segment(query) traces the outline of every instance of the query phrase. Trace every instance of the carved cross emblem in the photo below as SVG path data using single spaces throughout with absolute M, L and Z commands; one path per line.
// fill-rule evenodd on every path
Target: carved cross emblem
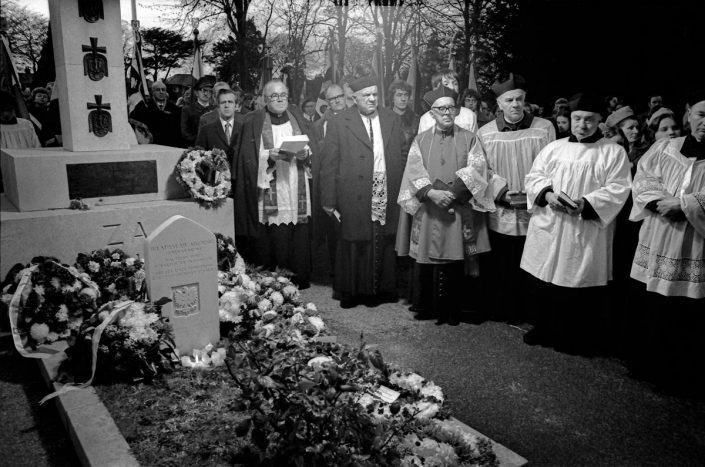
M 98 81 L 108 75 L 108 66 L 106 57 L 100 53 L 106 53 L 106 47 L 98 46 L 98 38 L 90 37 L 91 46 L 82 45 L 82 52 L 90 52 L 83 57 L 84 75 L 88 75 L 91 80 Z
M 111 114 L 103 109 L 110 109 L 110 104 L 108 103 L 102 104 L 102 95 L 95 95 L 95 103 L 87 103 L 87 109 L 94 109 L 88 114 L 89 132 L 93 133 L 98 137 L 102 137 L 107 136 L 108 132 L 112 132 L 112 123 Z
M 104 13 L 102 0 L 78 0 L 78 12 L 79 16 L 84 18 L 84 20 L 90 23 L 95 23 L 100 19 L 104 19 Z

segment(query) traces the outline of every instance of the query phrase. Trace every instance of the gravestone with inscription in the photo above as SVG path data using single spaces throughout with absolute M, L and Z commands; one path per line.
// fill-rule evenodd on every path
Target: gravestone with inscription
M 153 302 L 165 297 L 172 301 L 162 307 L 162 311 L 170 319 L 174 332 L 176 345 L 181 354 L 190 354 L 193 349 L 201 349 L 210 343 L 215 344 L 219 339 L 219 322 L 217 280 L 217 249 L 215 235 L 205 227 L 179 214 L 170 218 L 152 232 L 146 239 L 144 250 L 146 266 L 148 295 Z

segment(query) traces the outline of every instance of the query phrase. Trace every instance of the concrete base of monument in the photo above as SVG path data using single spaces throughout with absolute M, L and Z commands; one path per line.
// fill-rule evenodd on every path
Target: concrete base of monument
M 88 387 L 63 394 L 53 399 L 74 446 L 77 455 L 83 466 L 100 466 L 131 467 L 139 465 L 127 443 L 106 407 L 99 398 L 93 387 Z M 41 373 L 50 391 L 57 391 L 62 386 L 54 382 L 61 362 L 66 355 L 62 353 L 68 345 L 61 341 L 48 346 L 57 351 L 57 356 L 38 361 Z M 520 467 L 529 463 L 526 459 L 502 445 L 491 440 L 499 467 Z M 476 436 L 488 438 L 455 418 L 443 422 L 454 430 L 464 431 Z
M 143 255 L 143 244 L 147 236 L 162 223 L 172 216 L 179 214 L 204 226 L 212 232 L 234 237 L 234 205 L 231 198 L 218 209 L 206 209 L 190 199 L 153 201 L 102 206 L 95 206 L 85 211 L 65 209 L 25 212 L 19 212 L 4 195 L 0 195 L 0 216 L 2 227 L 0 231 L 0 277 L 4 277 L 12 266 L 17 263 L 27 264 L 33 256 L 53 256 L 64 262 L 72 263 L 80 252 L 89 252 L 101 248 L 121 249 L 130 255 Z
M 174 169 L 184 149 L 150 144 L 133 146 L 126 150 L 108 151 L 69 152 L 61 148 L 17 149 L 3 149 L 0 156 L 5 194 L 19 211 L 35 211 L 68 208 L 72 199 L 80 198 L 88 204 L 114 204 L 184 198 L 189 196 L 175 178 Z

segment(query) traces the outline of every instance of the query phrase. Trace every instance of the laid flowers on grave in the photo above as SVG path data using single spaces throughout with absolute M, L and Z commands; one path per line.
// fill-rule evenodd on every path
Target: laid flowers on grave
M 207 151 L 199 148 L 188 148 L 182 155 L 174 170 L 177 179 L 193 199 L 206 208 L 217 208 L 225 202 L 231 190 L 231 174 L 227 157 L 224 151 L 216 148 Z
M 96 359 L 94 381 L 150 381 L 158 375 L 172 372 L 179 358 L 175 349 L 173 331 L 167 319 L 161 315 L 160 306 L 167 301 L 163 299 L 157 303 L 133 302 L 109 302 L 82 323 L 77 338 L 72 340 L 72 345 L 65 351 L 68 358 L 61 367 L 77 381 L 83 381 L 90 378 L 92 374 L 93 359 Z M 120 312 L 114 313 L 115 307 L 120 307 Z M 92 350 L 97 343 L 97 354 Z
M 240 393 L 239 402 L 232 409 L 249 415 L 235 427 L 235 434 L 246 442 L 232 446 L 238 451 L 230 454 L 234 462 L 248 465 L 495 465 L 496 461 L 489 442 L 472 437 L 466 438 L 445 429 L 437 417 L 442 415 L 443 394 L 439 387 L 415 374 L 396 371 L 384 363 L 380 353 L 361 344 L 358 348 L 332 343 L 323 343 L 304 339 L 292 320 L 279 320 L 270 332 L 255 333 L 250 340 L 232 342 L 228 349 L 227 368 Z M 429 412 L 424 404 L 436 405 L 435 410 Z
M 89 254 L 83 253 L 78 254 L 75 263 L 76 268 L 80 271 L 87 274 L 100 288 L 100 294 L 99 305 L 115 300 L 144 300 L 146 293 L 146 274 L 144 268 L 144 260 L 139 257 L 130 257 L 123 251 L 119 249 L 103 249 L 94 251 Z
M 66 338 L 73 332 L 77 332 L 84 318 L 89 316 L 97 310 L 97 287 L 88 276 L 69 266 L 60 264 L 56 258 L 36 257 L 29 266 L 19 271 L 15 270 L 3 291 L 5 299 L 8 303 L 13 332 L 20 337 L 23 347 L 35 348 L 39 345 Z
M 219 271 L 228 271 L 237 274 L 245 272 L 246 268 L 244 260 L 237 252 L 234 242 L 232 238 L 219 233 L 215 233 L 217 248 L 217 262 Z

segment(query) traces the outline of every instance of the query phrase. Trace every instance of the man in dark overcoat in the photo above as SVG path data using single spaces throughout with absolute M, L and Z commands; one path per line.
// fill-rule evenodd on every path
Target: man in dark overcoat
M 333 298 L 340 299 L 342 308 L 351 308 L 361 303 L 371 306 L 398 300 L 394 243 L 400 209 L 396 204 L 404 166 L 402 154 L 402 124 L 399 116 L 390 110 L 378 107 L 376 79 L 370 76 L 363 76 L 350 83 L 355 105 L 328 122 L 326 137 L 324 141 L 321 175 L 321 198 L 324 211 L 341 222 L 341 236 L 337 247 Z

